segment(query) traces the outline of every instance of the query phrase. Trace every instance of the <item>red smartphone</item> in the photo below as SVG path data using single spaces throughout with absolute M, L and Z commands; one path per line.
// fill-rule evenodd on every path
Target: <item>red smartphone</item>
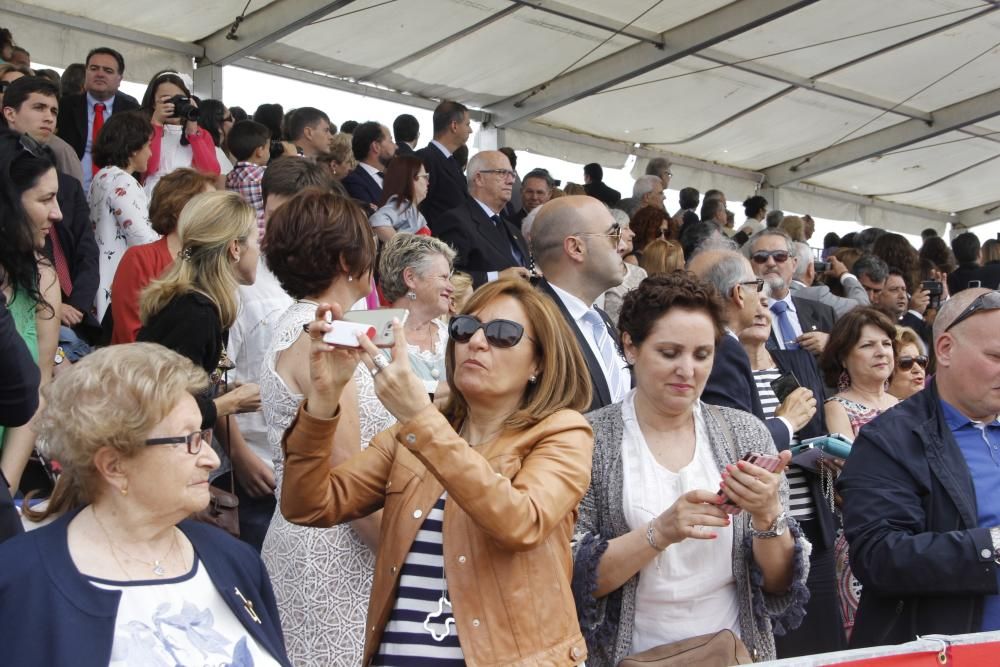
M 777 455 L 767 454 L 763 454 L 755 452 L 748 452 L 740 459 L 747 462 L 773 472 L 781 466 L 781 458 Z M 733 515 L 738 514 L 741 510 L 726 494 L 720 483 L 720 488 L 716 494 L 724 500 L 719 506 L 726 512 Z

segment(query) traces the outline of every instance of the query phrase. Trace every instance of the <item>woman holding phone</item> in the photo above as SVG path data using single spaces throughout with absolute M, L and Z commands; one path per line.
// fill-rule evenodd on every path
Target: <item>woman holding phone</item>
M 742 640 L 755 661 L 775 658 L 774 634 L 783 634 L 801 624 L 807 592 L 808 544 L 788 510 L 788 487 L 781 472 L 790 460 L 790 452 L 777 452 L 767 429 L 750 413 L 708 405 L 699 400 L 712 368 L 716 344 L 724 332 L 723 307 L 715 289 L 684 271 L 650 277 L 625 297 L 619 322 L 626 359 L 635 372 L 636 388 L 621 402 L 589 414 L 595 437 L 591 485 L 580 506 L 574 550 L 574 590 L 581 627 L 589 644 L 588 666 L 614 667 L 626 656 L 697 636 L 729 630 Z M 739 460 L 748 451 L 779 458 L 774 472 Z M 738 513 L 731 516 L 720 505 L 719 487 Z

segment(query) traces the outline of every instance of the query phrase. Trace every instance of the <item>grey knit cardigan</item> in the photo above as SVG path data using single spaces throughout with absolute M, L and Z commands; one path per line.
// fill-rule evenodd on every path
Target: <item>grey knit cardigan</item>
M 614 667 L 631 652 L 638 573 L 617 590 L 598 600 L 593 595 L 597 581 L 597 567 L 609 541 L 632 530 L 624 518 L 622 444 L 624 427 L 621 402 L 587 414 L 595 437 L 591 485 L 580 505 L 574 545 L 573 587 L 581 628 L 588 644 L 588 667 Z M 762 590 L 763 576 L 753 559 L 749 514 L 743 511 L 734 517 L 733 566 L 739 609 L 741 635 L 755 661 L 775 659 L 774 633 L 782 634 L 801 625 L 809 595 L 806 585 L 811 547 L 792 518 L 788 521 L 795 543 L 792 587 L 784 595 L 771 595 Z M 714 459 L 721 470 L 726 464 L 734 464 L 745 452 L 777 453 L 770 434 L 760 420 L 749 413 L 701 403 Z M 780 490 L 781 504 L 788 509 L 788 484 L 783 478 Z

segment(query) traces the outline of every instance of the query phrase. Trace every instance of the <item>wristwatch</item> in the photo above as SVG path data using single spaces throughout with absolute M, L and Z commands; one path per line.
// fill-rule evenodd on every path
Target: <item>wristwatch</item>
M 990 527 L 989 531 L 993 549 L 994 562 L 1000 565 L 1000 526 Z
M 783 511 L 776 517 L 768 529 L 763 531 L 756 530 L 751 521 L 750 528 L 752 538 L 767 539 L 778 537 L 784 534 L 787 529 L 787 519 L 786 512 Z

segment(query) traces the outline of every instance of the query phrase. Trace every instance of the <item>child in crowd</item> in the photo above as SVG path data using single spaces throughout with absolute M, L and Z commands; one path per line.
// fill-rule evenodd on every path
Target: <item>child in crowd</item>
M 270 132 L 266 126 L 251 120 L 244 120 L 234 124 L 228 136 L 229 147 L 237 163 L 226 178 L 226 189 L 240 194 L 255 209 L 260 238 L 264 236 L 264 200 L 261 184 L 270 155 Z

